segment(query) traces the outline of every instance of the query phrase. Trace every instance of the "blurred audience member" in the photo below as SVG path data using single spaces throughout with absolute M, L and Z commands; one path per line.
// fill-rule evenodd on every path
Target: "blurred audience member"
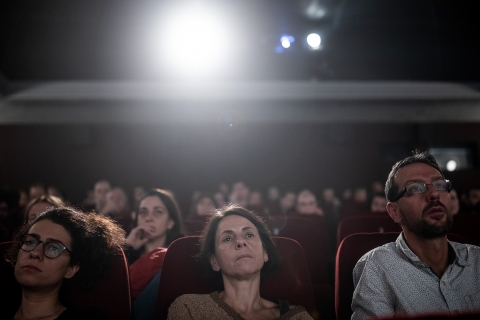
M 370 206 L 370 212 L 386 213 L 388 211 L 386 210 L 387 200 L 384 192 L 378 192 L 373 195 Z
M 35 183 L 31 185 L 29 189 L 29 199 L 31 199 L 39 197 L 48 193 L 45 187 L 42 183 Z
M 380 193 L 384 192 L 384 187 L 383 183 L 377 180 L 373 182 L 371 188 L 372 194 Z
M 237 204 L 244 207 L 247 207 L 249 198 L 249 189 L 245 184 L 245 183 L 241 181 L 237 182 L 232 185 L 232 189 L 229 198 L 230 202 L 233 203 Z
M 355 189 L 353 197 L 350 201 L 346 201 L 342 209 L 341 218 L 342 219 L 348 216 L 355 215 L 363 213 L 368 210 L 367 205 L 368 196 L 366 188 L 360 187 Z
M 146 191 L 143 186 L 138 186 L 134 188 L 133 193 L 134 206 L 136 207 L 139 203 L 140 201 L 146 193 Z
M 65 203 L 59 198 L 55 196 L 47 195 L 42 195 L 42 196 L 32 199 L 27 205 L 24 212 L 24 223 L 28 223 L 34 220 L 39 214 L 44 212 L 51 208 L 56 208 L 65 206 Z
M 220 192 L 216 192 L 214 195 L 214 200 L 216 208 L 217 207 L 223 207 L 226 203 L 226 198 L 224 194 Z
M 106 197 L 107 193 L 111 190 L 111 186 L 109 182 L 106 180 L 101 180 L 95 183 L 93 192 L 95 205 L 95 209 L 99 214 L 106 203 Z
M 181 216 L 179 208 L 171 192 L 160 189 L 152 189 L 146 193 L 142 199 L 136 212 L 135 226 L 131 231 L 127 238 L 127 242 L 133 250 L 126 253 L 130 264 L 130 271 L 132 295 L 136 299 L 134 303 L 134 319 L 140 319 L 153 318 L 155 306 L 156 296 L 160 279 L 160 272 L 162 268 L 166 249 L 173 241 L 183 236 L 182 232 L 183 230 L 180 219 Z
M 128 198 L 125 192 L 122 188 L 117 187 L 112 189 L 107 193 L 106 198 L 106 203 L 98 214 L 108 216 L 114 219 L 127 233 L 131 230 L 133 222 L 131 218 L 131 213 Z
M 68 204 L 65 195 L 58 187 L 52 185 L 47 188 L 47 195 L 54 196 L 58 198 L 64 202 L 67 206 Z
M 469 202 L 470 211 L 473 213 L 480 213 L 480 189 L 472 189 L 469 191 L 468 204 Z
M 206 194 L 199 194 L 196 200 L 192 204 L 189 216 L 190 219 L 197 217 L 201 217 L 203 218 L 207 217 L 211 215 L 215 209 L 215 203 L 213 199 L 210 195 Z
M 224 195 L 225 199 L 229 194 L 229 187 L 227 183 L 223 182 L 219 184 L 219 192 L 220 192 Z
M 27 193 L 24 189 L 20 189 L 18 190 L 19 196 L 19 206 L 21 209 L 25 208 L 29 201 L 29 198 Z
M 329 214 L 336 215 L 340 206 L 340 200 L 336 197 L 334 188 L 327 188 L 323 190 L 323 201 L 322 206 L 325 212 L 325 213 Z
M 451 206 L 452 214 L 455 215 L 459 213 L 460 209 L 460 204 L 456 189 L 451 189 L 449 194 L 451 202 Z
M 0 188 L 0 242 L 10 241 L 16 228 L 22 225 L 21 219 L 18 219 L 18 205 L 20 196 L 17 190 L 6 187 L 4 188 Z
M 352 190 L 349 188 L 348 188 L 344 190 L 342 194 L 342 199 L 344 203 L 346 203 L 352 199 Z
M 270 186 L 268 190 L 268 201 L 273 203 L 278 202 L 280 197 L 280 193 L 279 189 L 275 186 Z
M 303 189 L 305 190 L 300 191 L 297 197 L 296 206 L 296 213 L 299 214 L 312 215 L 316 215 L 323 216 L 323 211 L 319 206 L 315 195 L 308 189 Z
M 261 215 L 264 214 L 265 207 L 263 201 L 263 197 L 260 191 L 251 191 L 249 195 L 248 206 L 249 210 Z
M 280 213 L 286 215 L 294 214 L 295 213 L 296 195 L 293 191 L 288 191 L 281 197 L 279 203 Z

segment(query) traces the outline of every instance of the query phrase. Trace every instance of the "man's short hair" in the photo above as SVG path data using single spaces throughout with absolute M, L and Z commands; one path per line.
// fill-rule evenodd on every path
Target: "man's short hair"
M 412 155 L 394 164 L 385 184 L 385 194 L 388 201 L 392 201 L 397 195 L 399 191 L 399 187 L 395 184 L 394 179 L 397 172 L 402 168 L 408 165 L 416 163 L 423 163 L 428 165 L 436 169 L 442 176 L 444 179 L 444 175 L 439 167 L 434 157 L 427 152 L 428 151 L 421 152 L 418 150 L 413 150 Z

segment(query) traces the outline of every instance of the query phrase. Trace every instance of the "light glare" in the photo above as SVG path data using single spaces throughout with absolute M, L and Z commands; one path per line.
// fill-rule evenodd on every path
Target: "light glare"
M 447 162 L 446 167 L 448 171 L 454 171 L 456 169 L 457 165 L 456 161 L 452 160 L 451 160 Z
M 321 37 L 316 33 L 312 33 L 307 36 L 307 43 L 310 47 L 310 48 L 314 50 L 318 50 L 320 48 L 321 42 Z

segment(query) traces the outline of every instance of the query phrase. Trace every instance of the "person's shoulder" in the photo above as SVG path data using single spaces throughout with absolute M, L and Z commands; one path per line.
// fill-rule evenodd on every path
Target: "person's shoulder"
M 289 311 L 284 314 L 280 316 L 279 320 L 308 320 L 313 319 L 311 316 L 304 307 L 300 306 L 292 306 L 292 307 Z

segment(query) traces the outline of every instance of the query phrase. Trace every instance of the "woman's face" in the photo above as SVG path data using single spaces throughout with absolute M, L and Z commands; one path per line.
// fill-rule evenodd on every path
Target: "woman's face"
M 52 205 L 46 202 L 40 202 L 38 203 L 37 203 L 32 206 L 27 214 L 27 221 L 31 221 L 35 219 L 40 213 L 45 212 L 48 208 L 52 207 Z
M 460 207 L 459 201 L 457 193 L 453 188 L 450 192 L 451 206 L 453 216 L 454 215 L 458 214 Z
M 268 255 L 264 249 L 259 233 L 254 224 L 247 219 L 237 215 L 232 215 L 226 217 L 221 220 L 216 231 L 215 242 L 215 254 L 211 259 L 212 268 L 216 271 L 221 270 L 223 276 L 239 279 L 245 279 L 255 274 L 259 274 L 264 264 L 265 260 L 268 260 Z
M 70 253 L 65 250 L 56 258 L 52 259 L 44 256 L 42 242 L 35 249 L 30 252 L 19 250 L 15 267 L 15 276 L 17 280 L 23 287 L 38 288 L 53 288 L 60 287 L 63 280 L 73 277 L 79 269 L 78 265 L 70 266 Z M 28 232 L 28 234 L 36 234 L 40 239 L 40 241 L 45 241 L 48 239 L 60 241 L 67 249 L 71 250 L 71 237 L 64 227 L 49 220 L 41 220 L 33 225 Z
M 211 215 L 214 209 L 214 203 L 212 199 L 208 197 L 204 197 L 199 200 L 196 205 L 196 212 L 198 216 L 206 216 Z
M 140 202 L 138 218 L 138 225 L 144 229 L 145 233 L 145 237 L 151 240 L 156 240 L 165 236 L 166 238 L 167 230 L 172 228 L 175 224 L 174 221 L 169 218 L 169 213 L 166 207 L 160 198 L 153 196 L 149 196 L 144 199 Z

